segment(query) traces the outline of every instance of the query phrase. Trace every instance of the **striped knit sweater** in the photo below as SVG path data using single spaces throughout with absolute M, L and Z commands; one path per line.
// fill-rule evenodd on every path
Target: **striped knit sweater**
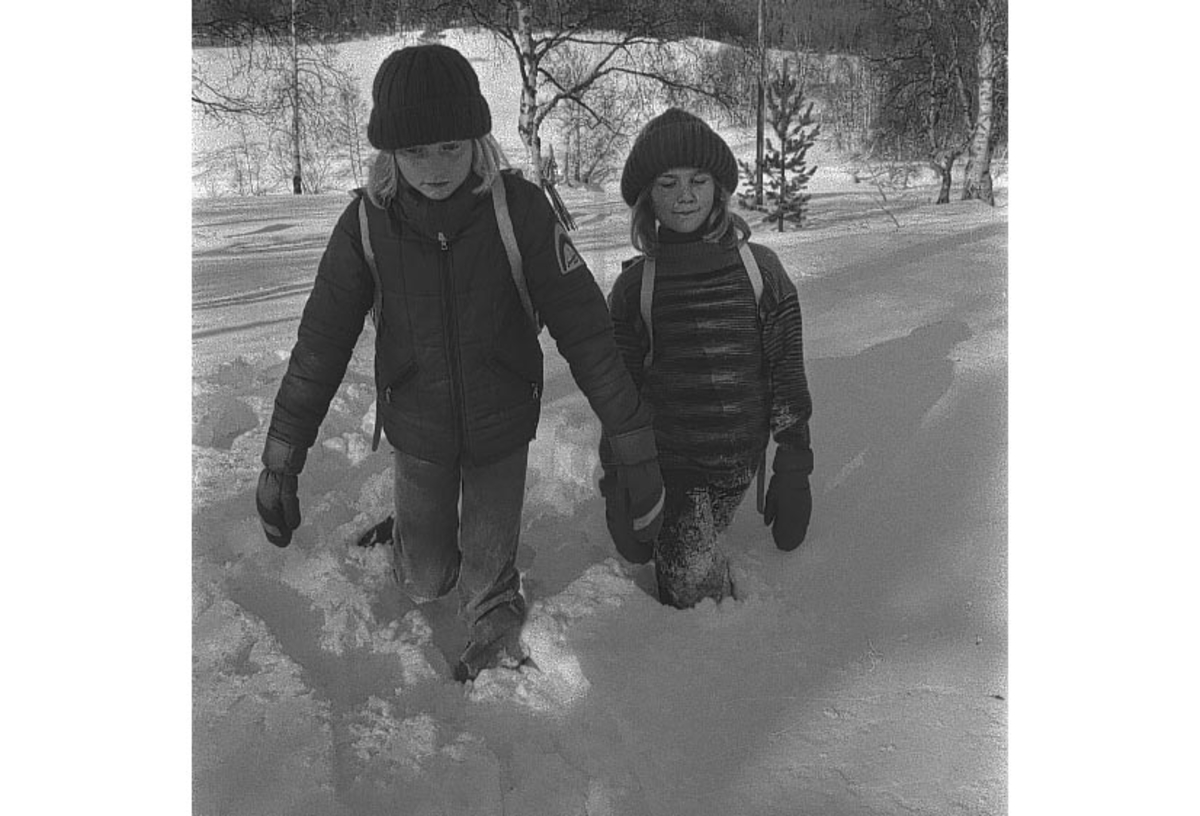
M 618 347 L 640 393 L 653 409 L 660 465 L 665 470 L 703 471 L 708 474 L 741 471 L 755 467 L 771 433 L 780 445 L 807 456 L 809 472 L 812 460 L 808 424 L 812 409 L 803 360 L 802 321 L 796 289 L 775 253 L 762 245 L 750 244 L 765 283 L 757 315 L 753 291 L 737 250 L 663 232 L 657 257 L 652 316 L 655 352 L 649 371 L 643 366 L 650 342 L 640 311 L 642 264 L 640 257 L 627 261 L 608 298 Z

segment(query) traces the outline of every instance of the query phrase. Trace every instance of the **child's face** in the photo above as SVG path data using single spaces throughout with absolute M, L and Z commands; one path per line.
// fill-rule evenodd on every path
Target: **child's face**
M 651 200 L 655 216 L 663 225 L 676 232 L 689 233 L 699 229 L 712 210 L 715 194 L 715 185 L 711 174 L 702 169 L 681 167 L 668 170 L 658 176 L 652 184 Z
M 453 194 L 466 179 L 470 172 L 473 158 L 471 142 L 463 140 L 416 146 L 397 150 L 396 155 L 400 172 L 409 184 L 431 200 L 443 200 Z

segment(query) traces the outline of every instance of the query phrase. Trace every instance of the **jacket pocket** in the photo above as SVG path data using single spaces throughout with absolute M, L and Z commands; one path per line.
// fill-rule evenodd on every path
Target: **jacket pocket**
M 415 360 L 411 359 L 402 364 L 397 372 L 389 378 L 387 383 L 383 387 L 381 392 L 384 402 L 391 405 L 406 385 L 410 383 L 417 373 L 417 364 Z
M 493 353 L 487 363 L 497 377 L 498 393 L 503 408 L 529 401 L 540 402 L 543 386 L 541 364 L 539 359 L 536 373 L 531 372 L 528 367 L 522 367 L 500 355 Z

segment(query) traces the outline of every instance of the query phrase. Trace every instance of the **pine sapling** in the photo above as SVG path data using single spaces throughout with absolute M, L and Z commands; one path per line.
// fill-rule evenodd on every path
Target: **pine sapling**
M 785 222 L 790 221 L 802 228 L 807 214 L 807 206 L 811 196 L 806 192 L 807 184 L 817 170 L 817 165 L 808 166 L 806 156 L 820 132 L 820 125 L 812 117 L 813 102 L 805 102 L 803 84 L 791 72 L 789 64 L 786 60 L 782 69 L 776 72 L 767 88 L 766 100 L 767 104 L 766 118 L 778 140 L 778 147 L 767 137 L 764 155 L 764 201 L 761 207 L 755 205 L 752 189 L 755 167 L 746 161 L 739 162 L 743 178 L 750 182 L 740 197 L 743 207 L 767 211 L 766 221 L 778 224 L 778 229 L 783 232 Z

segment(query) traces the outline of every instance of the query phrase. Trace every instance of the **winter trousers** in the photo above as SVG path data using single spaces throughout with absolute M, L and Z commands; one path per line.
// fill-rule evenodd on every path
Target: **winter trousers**
M 663 527 L 654 544 L 654 560 L 660 602 L 679 608 L 690 608 L 706 597 L 719 601 L 732 593 L 728 559 L 719 546 L 720 537 L 728 527 L 754 476 L 751 470 L 709 475 L 678 471 L 663 471 L 666 490 Z
M 442 597 L 458 586 L 459 614 L 468 627 L 468 635 L 473 644 L 489 644 L 524 623 L 526 604 L 520 592 L 520 575 L 515 566 L 524 494 L 528 448 L 527 444 L 503 459 L 483 466 L 445 465 L 421 460 L 399 451 L 395 451 L 395 508 L 394 565 L 401 587 L 417 603 Z

